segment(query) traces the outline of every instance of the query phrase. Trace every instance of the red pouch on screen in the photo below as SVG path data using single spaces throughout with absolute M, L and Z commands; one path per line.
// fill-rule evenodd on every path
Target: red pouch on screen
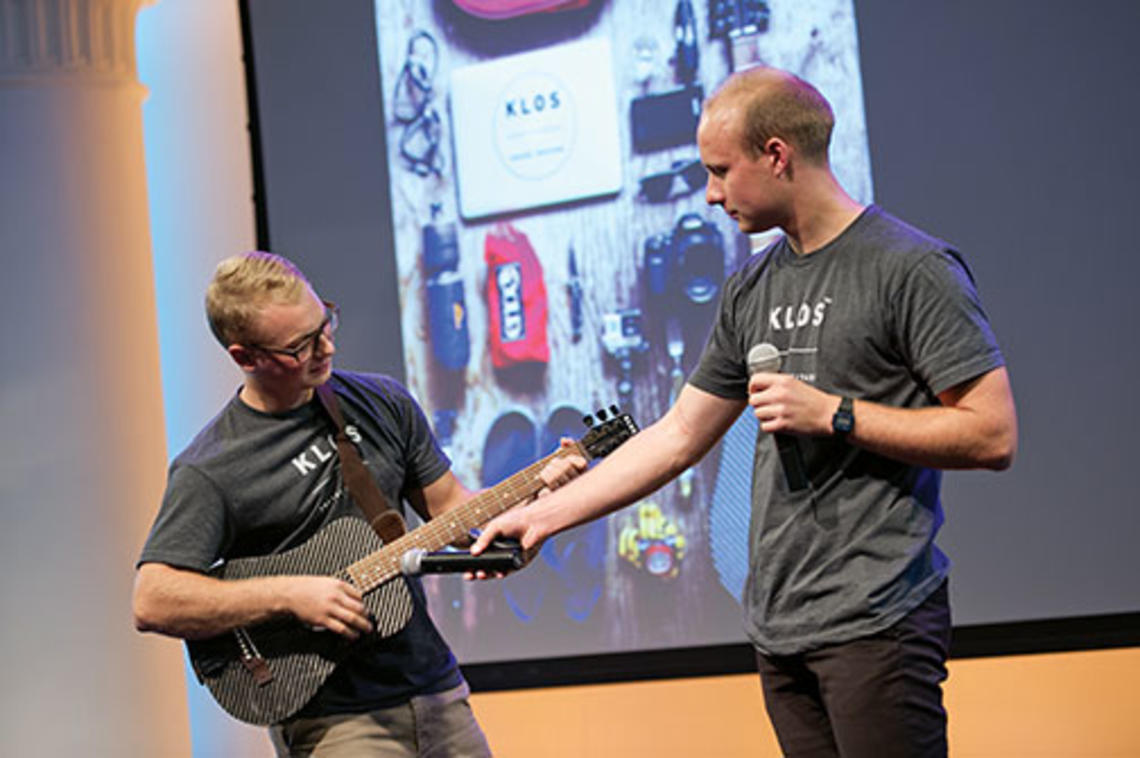
M 503 223 L 492 228 L 485 238 L 485 261 L 487 265 L 487 298 L 490 316 L 489 345 L 493 366 L 500 368 L 522 363 L 546 363 L 550 360 L 547 336 L 547 298 L 541 265 L 527 237 L 509 224 Z

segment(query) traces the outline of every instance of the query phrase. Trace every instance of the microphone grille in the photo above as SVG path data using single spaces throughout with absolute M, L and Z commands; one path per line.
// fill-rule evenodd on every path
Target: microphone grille
M 422 567 L 422 561 L 425 551 L 420 548 L 414 548 L 408 550 L 401 556 L 400 565 L 402 573 L 407 576 L 417 576 L 421 573 Z
M 758 343 L 749 350 L 747 357 L 748 369 L 750 374 L 761 372 L 774 373 L 780 371 L 781 361 L 779 350 L 773 345 L 769 343 Z

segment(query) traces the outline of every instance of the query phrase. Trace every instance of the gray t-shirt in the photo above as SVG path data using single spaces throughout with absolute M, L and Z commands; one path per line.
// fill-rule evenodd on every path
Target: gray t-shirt
M 806 256 L 797 256 L 784 238 L 750 260 L 726 282 L 718 314 L 703 355 L 688 382 L 719 397 L 747 398 L 749 348 L 766 342 L 782 352 L 782 371 L 830 393 L 897 407 L 914 408 L 938 405 L 937 394 L 1004 364 L 964 260 L 946 244 L 871 206 L 827 246 Z M 754 460 L 749 548 L 750 570 L 744 596 L 749 637 L 762 652 L 784 656 L 865 636 L 889 627 L 924 600 L 947 576 L 950 561 L 932 542 L 943 519 L 939 495 L 941 472 L 884 458 L 830 437 L 795 437 L 811 482 L 806 489 L 790 491 L 772 436 L 759 433 Z
M 235 396 L 172 463 L 163 502 L 138 562 L 158 562 L 202 572 L 219 561 L 278 553 L 298 546 L 332 520 L 347 515 L 364 518 L 344 489 L 331 421 L 317 400 L 284 413 L 270 414 L 252 409 Z M 448 471 L 450 463 L 438 447 L 421 409 L 402 386 L 390 378 L 336 371 L 331 381 L 346 422 L 346 430 L 389 502 L 403 510 L 402 493 L 428 485 Z M 398 634 L 372 645 L 340 667 L 300 715 L 364 711 L 404 702 L 414 695 L 442 691 L 461 682 L 454 658 L 427 615 L 422 588 L 416 580 L 411 585 L 415 609 L 410 623 Z

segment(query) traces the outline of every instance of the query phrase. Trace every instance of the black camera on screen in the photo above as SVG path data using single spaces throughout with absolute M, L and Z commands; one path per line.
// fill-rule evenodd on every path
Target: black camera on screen
M 715 298 L 724 279 L 725 271 L 723 238 L 716 226 L 696 213 L 686 213 L 679 218 L 671 232 L 651 235 L 644 241 L 644 257 L 645 283 L 651 297 L 670 298 L 681 296 L 695 304 L 708 303 Z

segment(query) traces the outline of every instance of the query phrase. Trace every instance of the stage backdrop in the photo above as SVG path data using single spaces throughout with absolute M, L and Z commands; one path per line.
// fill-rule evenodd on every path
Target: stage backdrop
M 1094 12 L 1061 3 L 829 3 L 776 1 L 744 5 L 768 10 L 761 18 L 721 18 L 704 4 L 595 0 L 573 10 L 501 20 L 478 19 L 449 0 L 322 5 L 249 0 L 263 177 L 264 239 L 313 273 L 324 293 L 344 304 L 343 364 L 401 374 L 425 406 L 469 485 L 487 483 L 542 451 L 581 414 L 618 400 L 646 424 L 667 405 L 677 369 L 688 372 L 704 338 L 709 292 L 762 240 L 745 241 L 685 178 L 695 146 L 677 124 L 692 122 L 687 92 L 712 90 L 733 67 L 761 60 L 799 72 L 835 101 L 841 128 L 832 157 L 847 189 L 957 245 L 968 260 L 1009 363 L 1020 412 L 1022 448 L 1011 472 L 947 474 L 942 545 L 954 562 L 951 585 L 957 625 L 1137 612 L 1140 559 L 1129 543 L 1140 525 L 1130 473 L 1138 411 L 1127 401 L 1140 356 L 1126 329 L 1137 320 L 1129 220 L 1140 155 L 1123 127 L 1139 115 L 1127 74 L 1136 65 L 1128 31 L 1137 28 L 1137 7 L 1125 2 L 1098 3 Z M 688 477 L 602 523 L 553 541 L 531 571 L 500 585 L 468 587 L 449 577 L 435 584 L 432 609 L 465 663 L 743 640 L 737 593 L 743 516 L 730 447 L 721 446 Z

